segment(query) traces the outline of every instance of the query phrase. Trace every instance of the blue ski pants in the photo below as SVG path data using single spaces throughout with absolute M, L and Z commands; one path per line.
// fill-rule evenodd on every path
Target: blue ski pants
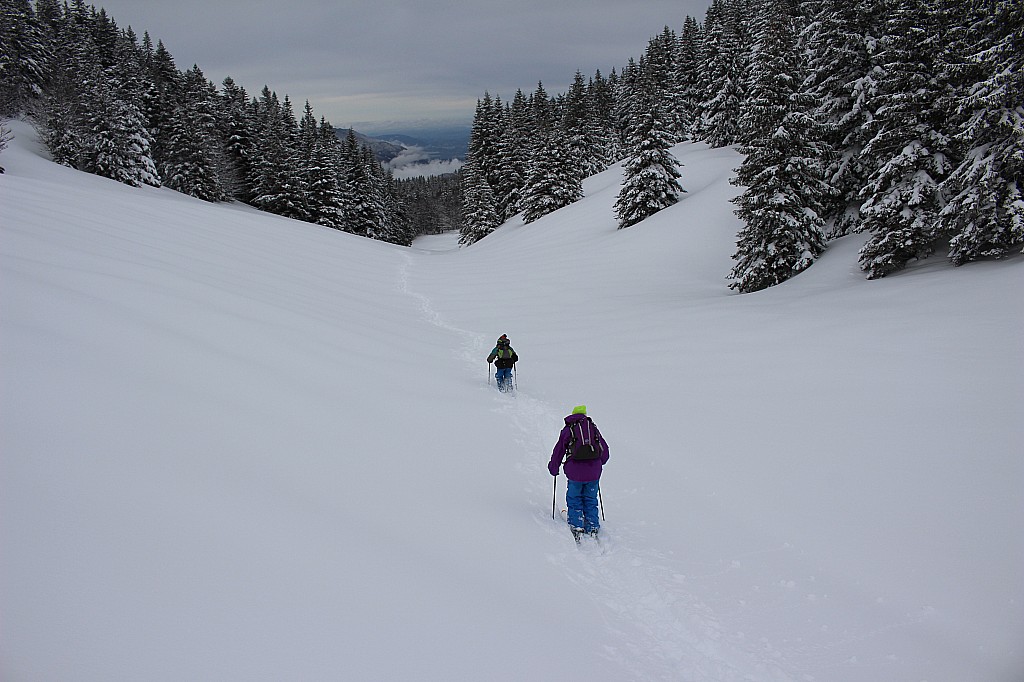
M 504 391 L 512 389 L 512 368 L 497 368 L 495 376 L 498 389 Z
M 587 532 L 596 531 L 600 528 L 598 506 L 599 481 L 580 482 L 568 480 L 566 496 L 568 524 L 573 527 L 582 529 Z

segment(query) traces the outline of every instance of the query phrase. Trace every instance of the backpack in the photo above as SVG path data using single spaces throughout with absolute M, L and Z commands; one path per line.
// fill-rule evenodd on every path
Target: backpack
M 503 343 L 499 342 L 495 349 L 495 357 L 501 359 L 511 359 L 514 352 L 509 343 L 507 341 Z
M 601 456 L 602 449 L 599 440 L 594 438 L 591 432 L 591 421 L 589 419 L 569 424 L 571 439 L 567 447 L 567 454 L 569 459 L 579 461 L 583 461 L 597 459 Z M 580 438 L 577 439 L 574 427 L 579 426 Z M 583 425 L 585 422 L 587 426 L 586 433 L 584 433 Z M 586 442 L 589 437 L 590 442 Z

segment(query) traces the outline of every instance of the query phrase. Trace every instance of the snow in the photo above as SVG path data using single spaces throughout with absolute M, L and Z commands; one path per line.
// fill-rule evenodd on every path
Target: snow
M 621 166 L 585 181 L 585 199 L 526 226 L 517 218 L 469 249 L 456 249 L 457 234 L 420 238 L 410 250 L 230 205 L 204 203 L 165 189 L 126 186 L 49 163 L 29 126 L 16 122 L 0 185 L 0 672 L 2 680 L 577 680 L 1014 682 L 1024 678 L 1024 484 L 1022 400 L 1024 396 L 1022 257 L 952 268 L 938 256 L 871 283 L 856 266 L 863 235 L 835 241 L 809 270 L 770 290 L 738 296 L 726 287 L 738 224 L 729 201 L 737 153 L 690 143 L 674 147 L 688 192 L 679 203 L 626 230 L 617 230 L 613 211 Z M 545 468 L 564 415 L 583 402 L 611 445 L 601 491 L 607 516 L 601 546 L 577 548 L 561 521 L 551 520 L 552 480 Z M 503 332 L 520 356 L 515 395 L 498 394 L 483 359 Z

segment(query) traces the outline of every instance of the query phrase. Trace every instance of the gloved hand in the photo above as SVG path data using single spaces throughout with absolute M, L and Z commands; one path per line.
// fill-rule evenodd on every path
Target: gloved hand
M 548 468 L 550 473 L 553 477 L 557 477 L 560 468 L 558 463 L 553 462 L 549 462 Z

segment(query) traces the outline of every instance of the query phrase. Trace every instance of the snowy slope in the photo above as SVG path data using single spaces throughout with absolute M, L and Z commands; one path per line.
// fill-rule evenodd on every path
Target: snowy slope
M 737 225 L 728 202 L 735 152 L 681 144 L 685 201 L 629 230 L 617 231 L 611 209 L 620 180 L 617 168 L 586 181 L 586 199 L 528 226 L 512 222 L 470 249 L 455 250 L 455 236 L 424 238 L 407 250 L 232 206 L 203 204 L 167 190 L 127 187 L 48 163 L 28 126 L 17 124 L 0 191 L 0 680 L 624 680 L 1017 681 L 1024 675 L 1024 466 L 1020 459 L 1024 313 L 1021 258 L 951 269 L 939 259 L 869 283 L 855 267 L 859 237 L 839 241 L 805 274 L 769 291 L 740 296 L 725 288 Z M 583 401 L 612 445 L 602 488 L 607 517 L 603 547 L 578 549 L 551 513 L 552 479 L 544 469 L 564 414 Z M 500 333 L 508 333 L 521 357 L 514 397 L 493 391 L 484 358 Z

